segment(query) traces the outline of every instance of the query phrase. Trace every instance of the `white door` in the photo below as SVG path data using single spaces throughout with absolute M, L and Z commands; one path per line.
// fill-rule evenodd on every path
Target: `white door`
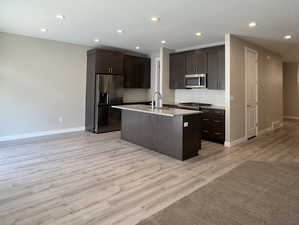
M 247 48 L 245 50 L 245 68 L 246 96 L 245 103 L 246 119 L 246 134 L 247 138 L 251 138 L 256 136 L 257 134 L 257 119 L 258 111 L 257 113 L 258 107 L 258 95 L 257 89 L 258 85 L 257 62 L 258 56 L 257 52 Z

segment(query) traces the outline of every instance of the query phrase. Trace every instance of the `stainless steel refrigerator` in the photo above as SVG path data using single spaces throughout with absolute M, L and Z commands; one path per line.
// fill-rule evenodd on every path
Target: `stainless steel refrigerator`
M 95 133 L 100 133 L 113 131 L 120 130 L 121 122 L 121 114 L 120 110 L 112 108 L 113 105 L 119 105 L 123 103 L 123 76 L 119 75 L 111 75 L 97 74 L 96 77 L 95 109 Z

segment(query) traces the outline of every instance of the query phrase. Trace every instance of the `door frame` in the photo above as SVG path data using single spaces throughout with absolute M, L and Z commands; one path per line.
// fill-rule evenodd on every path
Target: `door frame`
M 245 106 L 244 104 L 245 110 L 245 138 L 248 139 L 248 129 L 247 106 L 247 75 L 248 77 L 247 70 L 247 66 L 248 68 L 247 62 L 248 51 L 255 53 L 256 55 L 256 93 L 256 136 L 258 136 L 258 126 L 259 122 L 258 113 L 259 109 L 258 100 L 258 79 L 258 51 L 255 50 L 248 47 L 246 47 L 244 48 L 245 54 Z

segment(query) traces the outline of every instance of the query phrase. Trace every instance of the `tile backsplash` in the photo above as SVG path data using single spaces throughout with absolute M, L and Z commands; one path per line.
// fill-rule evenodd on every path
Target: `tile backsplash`
M 149 99 L 149 90 L 151 89 L 124 89 L 124 94 L 123 98 L 124 102 L 137 102 L 148 101 Z
M 176 103 L 187 102 L 196 102 L 213 104 L 214 105 L 225 106 L 225 91 L 223 90 L 219 90 L 199 89 L 178 89 L 176 90 L 175 91 L 175 101 Z

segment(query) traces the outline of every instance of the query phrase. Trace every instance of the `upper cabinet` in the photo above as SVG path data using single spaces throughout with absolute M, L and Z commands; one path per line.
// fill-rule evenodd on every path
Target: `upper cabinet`
M 124 75 L 124 88 L 150 88 L 151 82 L 151 62 L 150 58 L 137 56 L 127 55 L 128 53 L 124 52 L 102 49 L 92 49 L 87 52 L 87 70 L 88 74 L 91 74 L 89 79 L 91 80 L 90 82 L 92 86 L 95 79 L 94 74 L 105 74 L 120 75 Z
M 207 74 L 207 89 L 224 90 L 225 88 L 225 48 L 223 44 L 223 46 L 219 46 L 202 49 L 177 53 L 170 54 L 170 74 L 169 85 L 170 89 L 185 89 L 185 75 L 198 74 Z
M 207 49 L 208 57 L 208 67 L 207 80 L 208 78 L 207 85 L 207 89 L 224 90 L 225 88 L 225 47 L 223 46 L 218 46 L 216 47 L 212 47 Z
M 207 72 L 207 52 L 204 50 L 194 50 L 196 51 L 191 51 L 186 53 L 186 74 L 206 74 Z
M 129 55 L 125 55 L 124 58 L 124 73 L 123 71 L 124 77 L 124 87 L 127 88 L 150 88 L 150 81 L 151 77 L 150 70 L 150 60 L 149 58 L 133 56 Z
M 185 87 L 184 78 L 186 74 L 186 53 L 175 53 L 170 55 L 170 74 L 169 85 L 170 89 L 184 89 Z
M 95 71 L 96 73 L 107 74 L 122 74 L 123 72 L 123 54 L 120 52 L 108 50 L 100 49 L 95 49 L 88 51 L 88 55 L 94 55 L 95 57 Z

